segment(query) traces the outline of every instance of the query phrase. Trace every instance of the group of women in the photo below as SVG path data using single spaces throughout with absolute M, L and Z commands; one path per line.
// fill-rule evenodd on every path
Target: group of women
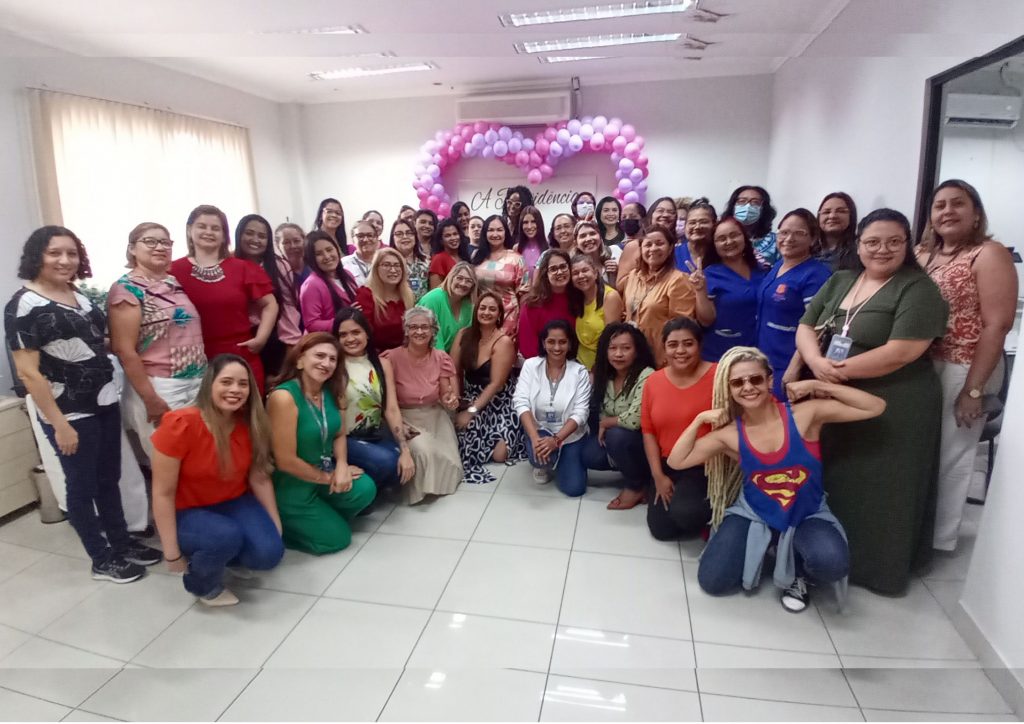
M 443 220 L 429 210 L 404 207 L 383 244 L 384 217 L 371 209 L 347 232 L 343 206 L 332 197 L 320 203 L 312 232 L 249 214 L 238 223 L 230 249 L 227 218 L 214 206 L 198 206 L 186 220 L 186 255 L 174 260 L 167 227 L 143 222 L 128 235 L 128 272 L 110 288 L 107 316 L 77 291 L 73 282 L 91 275 L 84 245 L 69 229 L 52 226 L 36 230 L 25 245 L 19 275 L 26 282 L 6 307 L 7 340 L 67 476 L 69 517 L 93 561 L 93 576 L 123 582 L 136 579 L 162 555 L 128 536 L 118 494 L 120 425 L 136 433 L 152 468 L 153 515 L 168 566 L 185 571 L 185 587 L 209 606 L 238 602 L 224 584 L 227 569 L 273 567 L 287 546 L 319 555 L 347 547 L 354 519 L 390 490 L 410 504 L 453 493 L 460 484 L 492 481 L 487 464 L 529 460 L 538 485 L 552 481 L 568 496 L 584 494 L 589 470 L 619 470 L 624 487 L 608 508 L 629 509 L 646 502 L 650 534 L 664 540 L 711 533 L 699 576 L 704 589 L 715 594 L 756 586 L 767 556 L 789 611 L 807 607 L 807 584 L 849 580 L 883 593 L 898 594 L 931 548 L 954 549 L 988 389 L 998 383 L 1003 339 L 1013 323 L 1017 279 L 1007 249 L 988 235 L 984 206 L 973 186 L 952 179 L 933 193 L 930 222 L 916 248 L 905 216 L 885 208 L 861 218 L 847 193 L 828 194 L 816 214 L 801 208 L 777 217 L 766 189 L 744 185 L 731 194 L 721 218 L 708 200 L 657 199 L 650 209 L 582 193 L 547 227 L 527 187 L 509 188 L 502 212 L 480 220 L 460 201 Z M 127 381 L 119 398 L 104 345 L 108 317 L 110 344 Z

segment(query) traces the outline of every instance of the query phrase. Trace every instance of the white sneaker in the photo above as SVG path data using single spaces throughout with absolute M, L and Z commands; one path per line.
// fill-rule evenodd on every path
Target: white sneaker
M 781 602 L 784 608 L 789 612 L 798 613 L 803 611 L 807 608 L 809 601 L 809 595 L 805 579 L 801 577 L 797 577 L 789 587 L 782 593 Z
M 239 601 L 238 597 L 225 587 L 216 596 L 208 597 L 201 597 L 197 600 L 202 604 L 209 607 L 223 607 L 237 605 Z
M 551 478 L 550 473 L 548 470 L 541 468 L 533 468 L 532 472 L 533 480 L 538 485 L 544 485 L 550 483 Z

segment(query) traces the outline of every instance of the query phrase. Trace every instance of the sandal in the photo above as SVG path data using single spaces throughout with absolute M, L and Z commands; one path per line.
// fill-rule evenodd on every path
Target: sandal
M 628 510 L 642 504 L 646 503 L 646 493 L 641 494 L 632 504 L 625 504 L 622 499 L 622 494 L 616 496 L 607 506 L 607 510 Z

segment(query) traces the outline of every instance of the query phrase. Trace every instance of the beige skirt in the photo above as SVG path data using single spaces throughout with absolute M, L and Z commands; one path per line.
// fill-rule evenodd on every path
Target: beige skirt
M 406 501 L 410 504 L 418 503 L 427 495 L 447 495 L 455 492 L 463 477 L 463 471 L 455 429 L 447 412 L 439 405 L 401 409 L 403 419 L 420 433 L 408 442 L 415 466 L 415 476 L 404 487 Z

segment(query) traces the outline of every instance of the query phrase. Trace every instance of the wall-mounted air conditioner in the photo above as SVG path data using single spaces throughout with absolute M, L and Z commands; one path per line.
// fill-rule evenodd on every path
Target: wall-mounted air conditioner
M 984 127 L 1011 129 L 1015 127 L 1021 118 L 1022 108 L 1022 96 L 1002 95 L 951 93 L 946 97 L 944 120 L 946 125 Z
M 571 115 L 571 93 L 567 90 L 506 93 L 468 96 L 456 99 L 456 120 L 461 123 L 480 121 L 499 122 L 511 125 L 525 125 L 551 123 L 569 119 Z

